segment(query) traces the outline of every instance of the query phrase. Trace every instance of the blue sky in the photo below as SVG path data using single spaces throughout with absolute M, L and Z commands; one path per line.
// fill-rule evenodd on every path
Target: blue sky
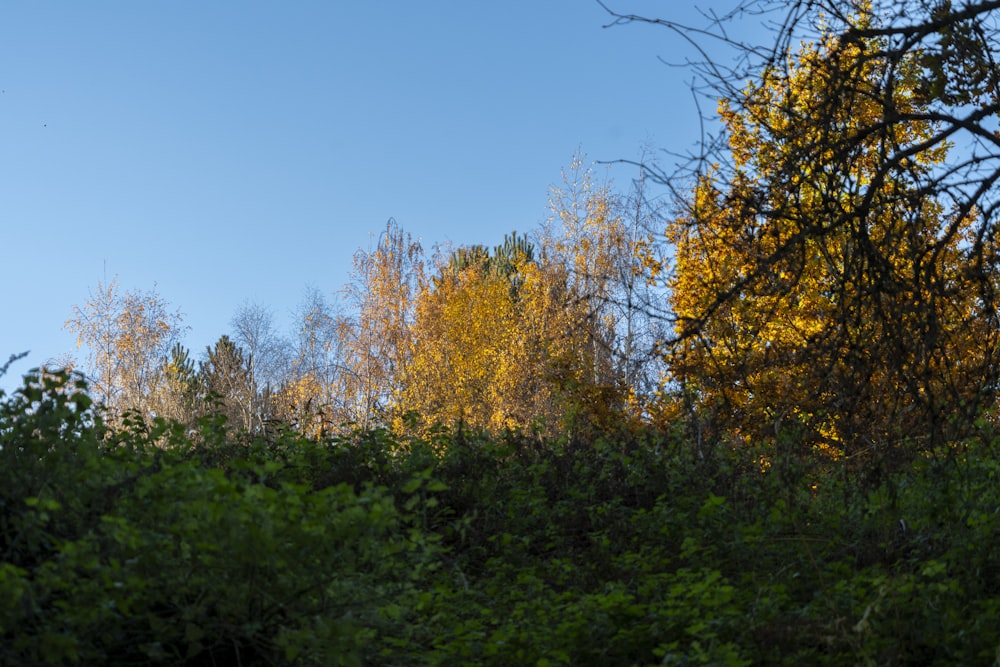
M 25 370 L 75 349 L 75 339 L 62 325 L 100 279 L 117 275 L 124 289 L 153 290 L 184 313 L 186 343 L 197 355 L 224 333 L 239 304 L 250 300 L 271 307 L 279 324 L 291 334 L 292 313 L 310 284 L 332 298 L 347 279 L 354 250 L 368 246 L 390 217 L 429 248 L 436 242 L 496 244 L 511 230 L 531 231 L 545 219 L 548 190 L 579 148 L 591 160 L 635 159 L 645 146 L 676 151 L 689 149 L 697 140 L 698 125 L 685 70 L 660 63 L 690 56 L 680 38 L 649 25 L 604 28 L 610 17 L 591 0 L 285 1 L 5 1 L 0 8 L 0 259 L 4 278 L 0 301 L 0 363 L 11 353 L 32 350 L 0 383 L 8 392 Z M 610 2 L 621 11 L 673 17 L 692 11 L 676 2 Z M 611 173 L 624 188 L 635 170 L 617 170 Z

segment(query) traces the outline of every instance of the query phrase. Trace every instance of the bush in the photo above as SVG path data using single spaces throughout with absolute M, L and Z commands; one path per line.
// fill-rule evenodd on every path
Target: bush
M 672 434 L 635 430 L 587 443 L 546 443 L 514 433 L 497 438 L 466 431 L 432 433 L 426 440 L 375 429 L 316 444 L 287 433 L 248 443 L 233 442 L 221 420 L 206 416 L 195 430 L 133 415 L 113 431 L 105 428 L 78 375 L 59 373 L 30 376 L 22 389 L 0 403 L 0 664 L 509 665 L 985 664 L 995 660 L 1000 640 L 1000 466 L 991 443 L 968 442 L 879 478 L 860 480 L 835 462 L 760 465 L 759 452 L 718 447 L 703 460 Z

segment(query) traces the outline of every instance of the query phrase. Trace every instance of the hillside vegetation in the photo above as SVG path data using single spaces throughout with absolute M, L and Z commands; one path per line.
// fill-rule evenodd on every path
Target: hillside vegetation
M 270 441 L 232 442 L 219 418 L 205 418 L 193 432 L 167 422 L 130 422 L 113 434 L 106 431 L 77 379 L 58 374 L 33 379 L 0 407 L 0 461 L 6 482 L 0 488 L 0 660 L 3 664 L 504 665 L 991 664 L 1000 643 L 1000 470 L 994 441 L 976 441 L 924 456 L 905 467 L 860 481 L 845 465 L 778 458 L 764 471 L 755 452 L 718 446 L 701 458 L 681 435 L 644 428 L 584 443 L 456 431 L 403 439 L 383 430 L 360 431 L 319 444 L 291 433 Z
M 674 174 L 643 164 L 635 188 L 620 194 L 577 158 L 552 196 L 552 217 L 542 228 L 495 245 L 425 250 L 392 220 L 372 248 L 356 253 L 353 274 L 334 305 L 316 289 L 306 294 L 291 339 L 278 333 L 266 308 L 249 303 L 197 363 L 181 344 L 182 318 L 155 292 L 123 291 L 115 279 L 98 285 L 67 321 L 89 356 L 78 370 L 35 369 L 11 397 L 0 395 L 0 664 L 476 665 L 975 665 L 1000 661 L 1000 514 L 998 396 L 1000 385 L 1000 77 L 996 1 L 745 0 L 698 31 L 661 19 L 611 13 L 613 23 L 652 22 L 695 40 L 714 38 L 737 51 L 734 66 L 708 61 L 691 65 L 721 121 L 720 132 Z M 729 21 L 762 14 L 776 19 L 773 45 L 748 45 L 729 36 Z

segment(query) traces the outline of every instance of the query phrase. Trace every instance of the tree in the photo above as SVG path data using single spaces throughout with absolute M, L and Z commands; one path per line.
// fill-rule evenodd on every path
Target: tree
M 146 411 L 146 400 L 160 380 L 163 360 L 182 332 L 180 311 L 170 310 L 169 305 L 154 289 L 144 293 L 137 290 L 122 293 L 117 277 L 106 284 L 99 282 L 83 305 L 74 307 L 72 315 L 65 326 L 78 335 L 78 346 L 86 346 L 88 350 L 88 371 L 92 390 L 115 417 L 129 410 Z
M 728 147 L 713 164 L 705 162 L 683 212 L 670 226 L 668 235 L 677 248 L 671 288 L 677 326 L 670 359 L 674 382 L 746 436 L 762 437 L 792 425 L 806 434 L 802 441 L 837 455 L 877 456 L 899 453 L 899 444 L 908 440 L 929 448 L 969 433 L 977 415 L 994 402 L 1000 344 L 995 293 L 1000 272 L 992 197 L 1000 140 L 983 123 L 997 108 L 996 68 L 987 67 L 995 35 L 985 25 L 995 3 L 973 3 L 956 10 L 948 3 L 905 3 L 906 13 L 867 3 L 795 2 L 778 32 L 778 44 L 744 90 L 718 82 Z M 816 37 L 793 53 L 786 46 L 808 27 Z M 960 132 L 971 141 L 956 146 Z M 956 60 L 956 49 L 972 61 Z
M 298 313 L 300 326 L 288 377 L 279 390 L 275 407 L 278 417 L 290 424 L 309 437 L 319 438 L 336 424 L 341 399 L 337 391 L 341 370 L 339 340 L 337 333 L 338 316 L 320 291 L 311 286 L 306 291 Z
M 272 312 L 259 304 L 247 302 L 240 306 L 230 323 L 233 330 L 233 342 L 245 351 L 250 384 L 257 389 L 251 397 L 250 413 L 256 430 L 263 429 L 265 425 L 274 415 L 273 395 L 287 379 L 291 356 L 289 343 L 276 332 Z
M 592 386 L 593 365 L 583 338 L 574 335 L 580 314 L 568 297 L 566 274 L 556 264 L 544 265 L 534 259 L 534 246 L 515 232 L 491 252 L 480 246 L 463 248 L 439 260 L 437 275 L 425 283 L 417 300 L 410 361 L 395 405 L 398 418 L 411 411 L 418 413 L 424 426 L 458 424 L 499 433 L 507 429 L 537 429 L 550 434 L 557 433 L 572 411 L 570 397 L 587 394 L 582 388 Z
M 412 363 L 406 368 L 406 376 L 397 404 L 397 412 L 415 411 L 427 424 L 442 423 L 450 425 L 461 422 L 472 427 L 500 429 L 512 425 L 498 401 L 501 386 L 496 382 L 498 370 L 503 362 L 511 362 L 508 338 L 515 330 L 509 285 L 490 275 L 483 262 L 455 268 L 467 260 L 467 253 L 454 256 L 452 266 L 442 266 L 435 282 L 424 285 L 417 302 L 416 321 L 411 351 Z
M 208 401 L 217 401 L 219 412 L 227 418 L 227 424 L 234 430 L 251 433 L 260 428 L 259 415 L 255 413 L 257 392 L 248 363 L 242 349 L 224 334 L 214 345 L 206 348 L 206 358 L 199 366 L 199 375 Z
M 191 426 L 203 412 L 204 393 L 201 389 L 201 380 L 194 361 L 190 356 L 189 350 L 180 343 L 175 343 L 168 357 L 163 360 L 160 381 L 152 393 L 149 403 L 155 415 Z
M 343 370 L 340 379 L 345 421 L 364 428 L 380 421 L 392 398 L 400 390 L 400 381 L 408 360 L 416 297 L 424 276 L 422 247 L 390 218 L 373 251 L 358 250 L 354 255 L 352 280 L 342 289 L 347 305 L 347 314 L 339 318 L 337 326 Z
M 614 390 L 620 399 L 646 400 L 653 394 L 662 373 L 655 350 L 657 342 L 663 338 L 662 311 L 663 292 L 657 282 L 664 264 L 654 227 L 659 224 L 659 211 L 646 197 L 645 178 L 642 172 L 628 195 L 614 193 L 610 181 L 598 182 L 593 166 L 585 166 L 582 156 L 577 155 L 563 175 L 563 185 L 551 188 L 549 204 L 551 215 L 540 234 L 543 262 L 563 267 L 569 298 L 582 316 L 575 335 L 586 338 L 593 364 L 593 383 Z

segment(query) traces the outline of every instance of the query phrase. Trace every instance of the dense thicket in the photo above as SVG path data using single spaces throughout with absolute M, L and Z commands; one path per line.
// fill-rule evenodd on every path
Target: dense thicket
M 427 439 L 400 439 L 383 430 L 361 431 L 319 444 L 290 435 L 247 443 L 231 440 L 219 418 L 203 418 L 194 431 L 169 422 L 127 422 L 120 430 L 106 430 L 78 378 L 57 374 L 31 378 L 0 409 L 0 663 L 24 665 L 97 664 L 390 665 L 817 664 L 985 664 L 993 661 L 1000 638 L 1000 516 L 994 443 L 978 442 L 961 456 L 929 457 L 862 492 L 836 469 L 810 470 L 780 459 L 763 473 L 751 451 L 733 449 L 704 460 L 677 436 L 645 430 L 585 444 L 445 431 Z

